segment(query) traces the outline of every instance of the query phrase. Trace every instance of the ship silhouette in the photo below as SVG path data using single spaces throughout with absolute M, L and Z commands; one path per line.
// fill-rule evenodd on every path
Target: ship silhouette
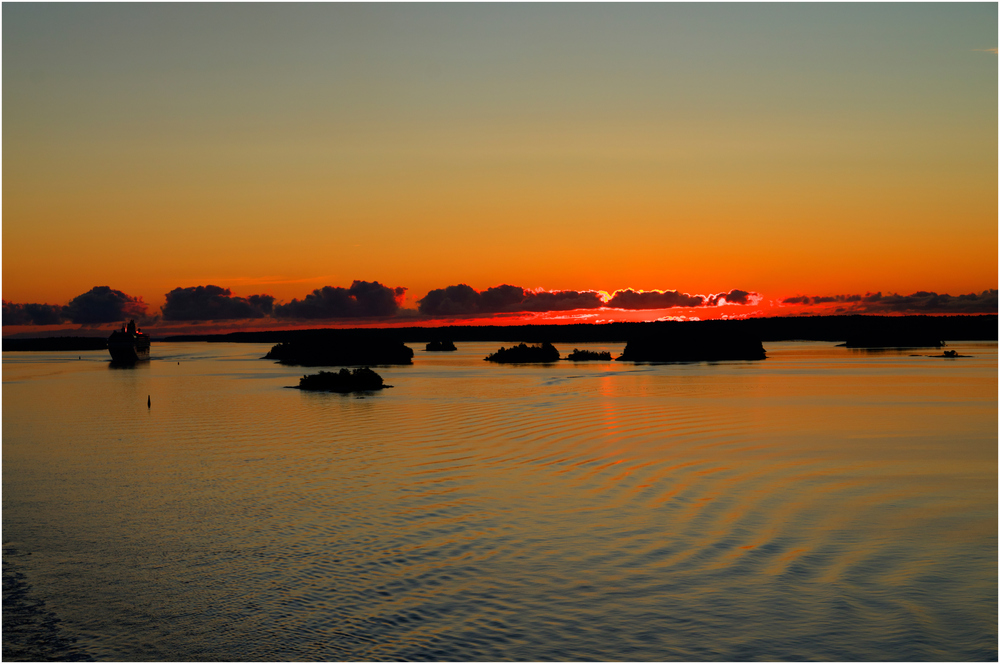
M 107 346 L 113 362 L 121 364 L 129 364 L 148 359 L 150 351 L 150 337 L 135 326 L 134 320 L 129 320 L 127 324 L 122 326 L 120 330 L 113 331 L 108 339 Z

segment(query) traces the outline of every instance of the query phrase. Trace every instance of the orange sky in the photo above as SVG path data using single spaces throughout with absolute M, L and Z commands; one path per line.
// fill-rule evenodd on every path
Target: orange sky
M 710 294 L 737 288 L 760 293 L 766 303 L 797 295 L 932 291 L 955 295 L 997 288 L 997 75 L 995 3 L 951 5 L 348 6 L 134 5 L 4 5 L 3 299 L 9 302 L 64 304 L 95 286 L 105 285 L 143 299 L 155 311 L 173 288 L 216 284 L 241 297 L 264 292 L 284 303 L 327 285 L 347 288 L 356 279 L 407 288 L 407 308 L 431 290 L 465 282 L 479 291 L 504 283 L 553 290 L 655 289 Z

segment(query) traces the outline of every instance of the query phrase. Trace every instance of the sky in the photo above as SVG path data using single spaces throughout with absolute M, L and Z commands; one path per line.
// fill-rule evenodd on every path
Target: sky
M 134 312 L 150 325 L 305 326 L 466 320 L 581 321 L 832 313 L 996 313 L 998 277 L 997 3 L 839 4 L 3 4 L 3 333 L 101 323 Z M 523 289 L 501 303 L 485 304 L 501 285 Z M 432 294 L 461 286 L 475 293 L 461 301 Z

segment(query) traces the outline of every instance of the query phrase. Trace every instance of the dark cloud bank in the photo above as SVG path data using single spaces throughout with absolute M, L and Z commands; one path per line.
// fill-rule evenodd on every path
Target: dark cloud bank
M 992 289 L 981 292 L 955 296 L 922 291 L 907 295 L 874 293 L 847 295 L 819 296 L 797 296 L 784 299 L 783 304 L 795 304 L 811 306 L 838 303 L 845 306 L 836 307 L 834 311 L 838 313 L 855 313 L 876 314 L 899 313 L 932 314 L 994 314 L 998 312 L 998 290 Z
M 401 287 L 391 288 L 376 282 L 355 280 L 349 288 L 327 286 L 313 291 L 301 300 L 295 299 L 286 304 L 275 304 L 273 295 L 252 295 L 245 298 L 232 295 L 231 291 L 214 285 L 175 289 L 168 294 L 163 309 L 164 320 L 174 321 L 200 321 L 262 318 L 268 316 L 284 319 L 313 320 L 349 318 L 387 317 L 396 314 L 406 289 Z
M 397 314 L 406 289 L 401 287 L 391 288 L 376 282 L 354 281 L 349 288 L 327 287 L 315 290 L 302 300 L 294 299 L 288 304 L 275 304 L 274 296 L 263 294 L 242 297 L 233 295 L 230 289 L 214 285 L 175 288 L 166 294 L 166 301 L 162 308 L 162 317 L 164 321 L 181 322 L 258 319 L 270 316 L 286 319 L 317 319 L 387 317 Z M 68 322 L 84 325 L 110 323 L 133 318 L 148 325 L 147 306 L 142 300 L 102 285 L 77 297 L 65 306 L 42 304 L 21 304 L 3 301 L 3 325 L 55 325 Z
M 107 286 L 102 286 L 94 288 L 70 301 L 68 305 L 63 309 L 63 317 L 76 324 L 98 324 L 122 321 L 126 319 L 142 319 L 146 317 L 147 305 L 139 298 L 133 297 Z
M 310 293 L 302 300 L 294 299 L 287 304 L 274 306 L 275 317 L 290 319 L 314 319 L 380 317 L 392 316 L 397 312 L 406 290 L 402 287 L 391 288 L 376 282 L 368 282 L 355 280 L 349 288 L 325 286 Z
M 724 301 L 733 304 L 752 304 L 751 300 L 760 297 L 755 293 L 739 290 L 707 296 L 691 295 L 674 291 L 653 291 L 645 292 L 628 289 L 615 292 L 608 302 L 604 302 L 598 293 L 593 291 L 572 291 L 536 292 L 509 285 L 502 285 L 478 292 L 464 283 L 430 291 L 418 304 L 420 313 L 428 315 L 466 315 L 523 312 L 540 312 L 606 308 L 633 310 L 664 309 L 678 307 L 694 307 L 717 306 Z
M 291 320 L 308 320 L 366 318 L 385 318 L 413 312 L 399 309 L 407 289 L 357 280 L 348 288 L 327 286 L 286 304 L 275 304 L 275 297 L 268 295 L 234 296 L 229 289 L 213 285 L 174 289 L 167 294 L 161 317 L 168 321 L 200 321 L 272 318 Z M 464 283 L 430 291 L 418 304 L 418 313 L 428 316 L 461 316 L 596 309 L 649 310 L 682 307 L 713 307 L 725 303 L 743 305 L 755 304 L 761 298 L 758 293 L 735 289 L 728 292 L 705 296 L 671 291 L 635 291 L 631 289 L 616 291 L 606 303 L 596 291 L 532 291 L 506 284 L 478 291 Z M 998 310 L 998 290 L 954 296 L 922 291 L 907 295 L 874 293 L 824 296 L 797 296 L 784 299 L 782 304 L 812 306 L 835 305 L 833 313 L 858 314 L 995 314 Z M 3 325 L 55 325 L 69 322 L 81 325 L 107 324 L 132 319 L 148 324 L 157 318 L 147 316 L 148 305 L 138 298 L 106 286 L 99 286 L 74 298 L 67 305 L 2 303 Z
M 724 301 L 730 304 L 751 304 L 751 298 L 755 299 L 759 298 L 759 294 L 735 289 L 728 292 L 708 296 L 692 295 L 675 291 L 656 291 L 640 292 L 627 289 L 615 293 L 605 306 L 612 308 L 636 310 L 673 308 L 678 307 L 694 307 L 717 306 Z
M 418 312 L 428 315 L 462 315 L 527 312 L 563 311 L 577 309 L 595 309 L 604 305 L 599 295 L 595 292 L 564 291 L 548 292 L 539 292 L 527 291 L 520 287 L 505 285 L 490 288 L 479 293 L 465 283 L 431 291 L 422 299 L 418 301 Z
M 3 325 L 54 325 L 66 322 L 83 325 L 103 324 L 121 321 L 127 319 L 147 320 L 146 314 L 148 307 L 140 298 L 131 296 L 107 286 L 98 286 L 76 297 L 64 306 L 45 304 L 19 304 L 3 301 Z
M 246 319 L 261 318 L 271 314 L 274 308 L 274 298 L 269 295 L 252 295 L 246 298 L 233 296 L 230 289 L 212 285 L 183 288 L 176 288 L 166 294 L 166 302 L 162 308 L 163 318 L 170 321 L 192 321 Z
M 18 304 L 2 301 L 2 325 L 53 325 L 61 323 L 63 306 L 46 304 Z

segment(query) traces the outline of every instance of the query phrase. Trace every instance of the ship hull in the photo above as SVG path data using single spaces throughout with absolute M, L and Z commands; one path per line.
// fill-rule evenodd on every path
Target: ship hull
M 143 360 L 148 360 L 150 351 L 149 342 L 142 343 L 138 341 L 134 342 L 129 342 L 108 342 L 108 349 L 113 362 L 120 363 L 132 363 Z

